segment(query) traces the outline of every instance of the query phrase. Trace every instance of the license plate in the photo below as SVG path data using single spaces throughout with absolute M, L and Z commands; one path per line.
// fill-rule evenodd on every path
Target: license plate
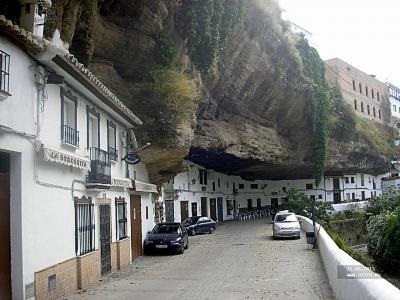
M 167 248 L 167 245 L 157 245 L 154 247 L 158 248 L 162 248 L 163 249 Z

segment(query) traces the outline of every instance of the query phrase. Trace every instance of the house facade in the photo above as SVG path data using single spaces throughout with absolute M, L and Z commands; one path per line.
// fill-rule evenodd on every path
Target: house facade
M 391 117 L 390 122 L 391 126 L 394 130 L 396 135 L 395 140 L 396 146 L 400 145 L 400 92 L 400 88 L 399 88 L 394 85 L 390 83 L 386 83 L 388 91 L 388 95 L 390 104 L 390 111 Z
M 344 61 L 338 58 L 334 58 L 325 61 L 326 69 L 326 77 L 329 83 L 339 89 L 345 101 L 350 104 L 357 116 L 363 119 L 373 121 L 382 124 L 389 124 L 390 114 L 387 99 L 387 88 L 385 84 L 376 79 L 374 75 L 369 75 Z
M 283 180 L 263 180 L 247 181 L 238 176 L 232 176 L 207 169 L 190 161 L 185 161 L 185 171 L 177 175 L 163 186 L 162 198 L 164 203 L 165 221 L 170 222 L 180 222 L 190 216 L 207 216 L 218 222 L 233 219 L 235 213 L 244 210 L 250 210 L 264 208 L 278 208 L 283 206 L 287 198 L 288 190 L 293 189 L 304 193 L 309 197 L 321 201 L 335 203 L 364 201 L 373 198 L 382 194 L 381 180 L 384 175 L 380 176 L 359 173 L 351 174 L 343 174 L 339 176 L 325 176 L 319 185 L 315 187 L 315 181 L 311 179 Z
M 132 128 L 143 123 L 105 86 L 86 68 L 82 65 L 65 49 L 30 33 L 27 28 L 21 28 L 0 15 L 0 235 L 3 241 L 0 246 L 0 299 L 54 299 L 96 282 L 102 275 L 121 268 L 140 255 L 145 233 L 154 226 L 154 195 L 158 189 L 150 183 L 145 165 L 138 163 L 130 166 L 122 160 L 132 147 Z

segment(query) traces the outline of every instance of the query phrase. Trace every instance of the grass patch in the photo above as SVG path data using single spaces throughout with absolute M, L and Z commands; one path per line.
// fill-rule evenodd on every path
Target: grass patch
M 394 140 L 388 129 L 373 122 L 356 117 L 356 132 L 360 141 L 365 140 L 379 153 L 390 155 L 394 153 L 395 149 L 394 144 Z

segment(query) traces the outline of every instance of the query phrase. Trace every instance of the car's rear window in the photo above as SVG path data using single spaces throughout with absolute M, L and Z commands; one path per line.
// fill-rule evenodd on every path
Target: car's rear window
M 152 231 L 153 234 L 163 234 L 174 233 L 178 233 L 179 225 L 165 224 L 157 224 Z
M 280 214 L 276 216 L 275 222 L 294 222 L 298 221 L 297 217 L 293 214 Z
M 183 221 L 183 224 L 194 224 L 198 221 L 199 217 L 191 217 Z

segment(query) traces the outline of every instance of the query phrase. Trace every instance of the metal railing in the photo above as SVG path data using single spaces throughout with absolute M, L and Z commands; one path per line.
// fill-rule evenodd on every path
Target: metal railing
M 90 202 L 86 203 L 75 203 L 75 250 L 77 255 L 82 255 L 86 254 L 95 250 L 95 230 L 94 215 L 93 211 L 95 206 Z
M 118 150 L 116 150 L 116 149 L 112 147 L 108 147 L 109 159 L 113 161 L 118 161 Z
M 92 183 L 111 184 L 111 165 L 109 155 L 109 153 L 105 151 L 95 147 L 91 147 L 90 150 L 91 169 L 88 176 L 88 182 Z
M 63 125 L 63 142 L 74 146 L 79 147 L 79 131 L 66 125 Z
M 10 55 L 0 50 L 0 91 L 9 94 L 9 77 L 10 59 Z

